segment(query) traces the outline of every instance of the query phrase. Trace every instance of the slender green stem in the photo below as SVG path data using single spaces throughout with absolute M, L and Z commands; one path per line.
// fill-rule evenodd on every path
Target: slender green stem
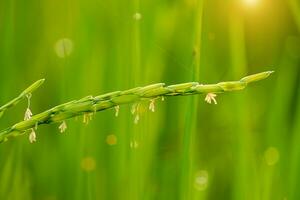
M 27 95 L 31 95 L 31 93 L 42 85 L 44 81 L 44 79 L 40 79 L 31 85 L 22 92 L 19 95 L 19 96 L 13 99 L 4 105 L 0 107 L 0 118 L 3 115 L 6 110 L 14 106 L 20 102 L 23 99 L 27 97 L 29 96 Z
M 180 180 L 181 186 L 181 193 L 180 195 L 181 199 L 194 199 L 194 194 L 191 186 L 193 174 L 193 168 L 196 166 L 197 160 L 194 156 L 194 148 L 193 139 L 194 141 L 196 131 L 198 114 L 198 97 L 194 97 L 189 99 L 189 103 L 187 109 L 185 121 L 185 125 L 183 137 L 182 156 L 181 161 L 182 159 L 181 174 Z M 202 28 L 203 8 L 204 0 L 198 0 L 195 7 L 194 14 L 195 20 L 194 24 L 195 28 L 194 38 L 194 53 L 193 51 L 194 58 L 192 76 L 193 80 L 200 80 L 200 72 L 201 50 Z
M 289 0 L 290 9 L 294 17 L 295 23 L 297 24 L 298 30 L 299 32 L 300 30 L 300 6 L 298 2 L 300 1 L 297 2 L 297 0 Z
M 230 91 L 243 90 L 249 83 L 267 78 L 273 71 L 264 72 L 244 77 L 238 81 L 221 82 L 216 84 L 200 84 L 197 82 L 191 82 L 166 86 L 163 82 L 142 87 L 139 87 L 123 91 L 117 91 L 97 96 L 96 97 L 88 96 L 81 99 L 72 101 L 59 105 L 41 113 L 35 115 L 28 120 L 22 121 L 0 132 L 0 142 L 6 141 L 10 137 L 14 137 L 22 135 L 27 131 L 42 124 L 48 124 L 58 122 L 81 115 L 90 114 L 124 104 L 128 104 L 146 100 L 152 100 L 160 97 L 169 96 L 180 96 L 210 93 L 221 93 Z M 28 89 L 24 90 L 28 91 Z

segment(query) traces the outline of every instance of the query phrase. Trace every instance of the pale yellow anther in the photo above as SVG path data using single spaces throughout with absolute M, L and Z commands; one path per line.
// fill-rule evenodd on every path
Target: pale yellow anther
M 116 106 L 115 107 L 115 117 L 118 117 L 119 113 L 120 106 L 118 105 Z
M 217 104 L 217 102 L 215 98 L 217 95 L 213 93 L 208 93 L 205 98 L 205 101 L 210 104 L 211 104 L 213 100 L 214 104 Z
M 65 121 L 64 121 L 60 124 L 59 128 L 60 132 L 61 133 L 65 132 L 66 128 L 67 130 L 67 125 Z
M 31 129 L 31 133 L 29 135 L 29 139 L 30 143 L 36 142 L 36 134 L 34 130 L 35 129 Z
M 151 99 L 153 100 L 150 100 L 149 109 L 150 110 L 153 112 L 155 112 L 155 99 Z

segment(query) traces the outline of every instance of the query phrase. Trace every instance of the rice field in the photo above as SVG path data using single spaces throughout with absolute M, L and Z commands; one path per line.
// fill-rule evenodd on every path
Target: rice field
M 300 2 L 296 0 L 228 0 L 161 0 L 143 1 L 59 0 L 43 1 L 0 0 L 0 200 L 80 200 L 84 199 L 131 200 L 213 200 L 217 199 L 240 200 L 300 200 L 299 186 L 300 180 Z

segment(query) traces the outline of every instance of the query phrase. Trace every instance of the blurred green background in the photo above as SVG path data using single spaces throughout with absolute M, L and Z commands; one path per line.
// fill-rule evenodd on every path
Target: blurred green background
M 142 200 L 163 199 L 192 199 L 281 200 L 300 199 L 299 185 L 300 181 L 300 9 L 300 0 L 145 0 L 109 0 L 54 0 L 48 1 L 26 0 L 0 0 L 0 105 L 4 104 L 37 79 L 46 78 L 46 83 L 32 95 L 31 108 L 35 114 L 61 103 L 87 96 L 159 82 L 170 84 L 193 81 L 212 83 L 228 80 L 236 80 L 248 74 L 269 70 L 276 70 L 269 79 L 251 85 L 243 91 L 218 95 L 218 105 L 205 104 L 204 96 L 190 97 L 173 97 L 157 103 L 155 113 L 149 112 L 145 104 L 138 124 L 133 124 L 134 118 L 130 112 L 130 106 L 121 106 L 119 117 L 114 116 L 114 109 L 98 113 L 88 125 L 82 124 L 82 118 L 67 120 L 68 129 L 64 135 L 59 133 L 58 124 L 38 127 L 37 142 L 30 145 L 27 135 L 10 140 L 0 145 L 0 200 L 9 200 L 116 199 Z M 25 101 L 5 113 L 0 122 L 1 129 L 22 120 L 27 105 Z

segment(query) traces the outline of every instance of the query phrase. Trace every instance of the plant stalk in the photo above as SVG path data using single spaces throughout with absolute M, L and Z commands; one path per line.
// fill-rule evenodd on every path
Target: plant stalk
M 12 126 L 1 131 L 0 134 L 0 143 L 5 141 L 9 138 L 19 136 L 29 131 L 33 128 L 43 124 L 49 124 L 63 121 L 67 119 L 82 115 L 89 114 L 115 107 L 120 105 L 134 103 L 139 101 L 152 100 L 160 97 L 179 96 L 193 95 L 197 94 L 218 93 L 240 90 L 244 89 L 249 83 L 261 80 L 267 78 L 273 71 L 264 72 L 244 77 L 238 81 L 221 82 L 216 84 L 200 84 L 197 82 L 190 82 L 167 86 L 163 83 L 152 84 L 147 86 L 135 88 L 123 91 L 117 91 L 108 93 L 94 97 L 92 96 L 88 96 L 78 100 L 74 100 L 54 107 L 41 113 L 35 115 L 27 120 L 19 122 Z M 10 104 L 15 105 L 14 102 L 18 102 L 23 95 L 21 95 L 12 101 L 13 102 L 2 107 L 8 108 Z M 26 89 L 23 93 L 31 92 L 38 87 L 29 88 L 31 89 Z

